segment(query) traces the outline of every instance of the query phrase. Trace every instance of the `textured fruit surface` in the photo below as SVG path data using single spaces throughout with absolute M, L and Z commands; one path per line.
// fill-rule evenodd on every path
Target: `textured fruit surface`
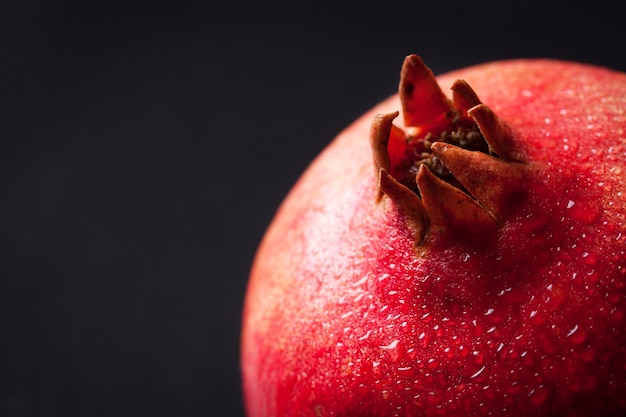
M 376 115 L 394 113 L 402 108 L 398 95 L 383 101 L 340 134 L 309 167 L 282 204 L 260 246 L 251 274 L 244 308 L 241 352 L 245 402 L 249 417 L 316 416 L 572 416 L 622 416 L 626 411 L 626 288 L 626 74 L 575 63 L 546 60 L 513 60 L 480 65 L 436 77 L 446 96 L 456 79 L 463 79 L 512 131 L 510 147 L 527 168 L 515 180 L 513 202 L 496 217 L 494 228 L 466 228 L 457 233 L 436 233 L 437 213 L 431 214 L 423 240 L 417 239 L 406 210 L 386 195 L 382 195 L 369 140 Z M 394 129 L 413 125 L 405 112 L 393 120 Z M 388 144 L 393 166 L 395 156 L 392 143 Z

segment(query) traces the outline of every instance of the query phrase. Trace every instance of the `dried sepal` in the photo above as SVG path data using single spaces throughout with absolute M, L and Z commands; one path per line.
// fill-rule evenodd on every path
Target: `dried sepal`
M 447 143 L 437 142 L 432 144 L 431 149 L 434 155 L 436 155 L 455 178 L 469 193 L 497 219 L 501 219 L 513 209 L 524 198 L 522 185 L 524 177 L 527 175 L 528 165 L 523 163 L 512 161 L 505 161 L 481 152 L 470 151 Z
M 480 231 L 493 230 L 496 225 L 496 219 L 468 195 L 459 189 L 440 179 L 433 174 L 425 166 L 421 166 L 416 177 L 416 182 L 421 195 L 421 201 L 425 212 L 428 217 L 431 231 L 438 234 L 449 233 L 455 234 L 467 232 L 472 233 Z
M 505 160 L 522 162 L 526 162 L 523 153 L 515 146 L 510 129 L 500 121 L 496 114 L 485 104 L 478 104 L 467 111 L 468 115 L 473 118 L 478 126 L 492 153 Z
M 426 216 L 422 202 L 415 192 L 404 185 L 395 180 L 384 168 L 379 169 L 379 188 L 381 192 L 387 195 L 405 217 L 408 225 L 412 232 L 414 240 L 417 244 L 421 243 L 426 233 L 428 225 Z
M 473 88 L 464 80 L 456 80 L 451 87 L 452 93 L 452 98 L 454 106 L 459 114 L 468 118 L 467 113 L 469 109 L 482 103 Z
M 423 62 L 417 55 L 410 55 L 405 58 L 401 72 L 399 88 L 399 93 L 404 121 L 405 126 L 422 127 L 428 127 L 438 124 L 442 118 L 447 117 L 452 107 L 449 100 L 441 89 L 433 73 Z
M 395 112 L 386 114 L 377 114 L 375 117 L 370 130 L 370 145 L 373 152 L 373 158 L 374 166 L 377 172 L 381 168 L 388 170 L 390 166 L 388 150 L 388 146 L 393 120 L 398 116 L 399 112 Z
M 398 116 L 399 112 L 395 112 L 386 114 L 377 114 L 375 117 L 370 130 L 370 145 L 372 152 L 374 167 L 377 173 L 382 169 L 386 171 L 390 171 L 390 159 L 388 149 L 388 145 L 393 125 L 393 120 Z M 379 186 L 379 191 L 377 195 L 377 200 L 379 201 L 382 195 Z
M 430 234 L 461 237 L 465 234 L 490 233 L 527 197 L 522 182 L 532 168 L 508 126 L 500 120 L 488 106 L 483 104 L 471 86 L 463 80 L 457 80 L 452 86 L 452 100 L 448 99 L 441 90 L 434 75 L 418 56 L 410 55 L 404 61 L 401 73 L 399 91 L 404 127 L 400 128 L 393 123 L 399 112 L 376 115 L 370 134 L 374 165 L 378 176 L 377 202 L 381 201 L 383 195 L 388 196 L 405 216 L 418 245 L 427 244 Z

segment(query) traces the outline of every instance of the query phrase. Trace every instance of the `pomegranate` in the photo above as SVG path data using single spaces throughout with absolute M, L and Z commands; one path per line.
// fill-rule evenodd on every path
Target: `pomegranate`
M 244 398 L 249 417 L 319 416 L 620 416 L 626 413 L 626 107 L 626 74 L 586 64 L 548 60 L 514 60 L 482 64 L 436 77 L 417 55 L 406 57 L 400 75 L 399 93 L 380 103 L 340 134 L 309 167 L 280 207 L 261 244 L 251 271 L 244 308 L 241 352 Z

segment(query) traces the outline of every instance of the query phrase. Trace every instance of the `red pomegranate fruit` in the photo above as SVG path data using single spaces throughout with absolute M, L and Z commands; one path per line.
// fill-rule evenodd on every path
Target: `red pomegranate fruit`
M 249 417 L 320 416 L 354 417 L 427 416 L 626 416 L 626 74 L 585 64 L 548 60 L 514 60 L 483 64 L 437 77 L 413 54 L 404 60 L 398 94 L 379 104 L 339 135 L 308 168 L 281 206 L 263 240 L 253 264 L 243 314 L 241 359 L 245 406 Z M 450 94 L 439 86 L 451 87 Z

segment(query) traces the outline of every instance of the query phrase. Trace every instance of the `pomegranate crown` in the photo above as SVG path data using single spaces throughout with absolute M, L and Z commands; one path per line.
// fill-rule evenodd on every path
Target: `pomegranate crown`
M 467 82 L 459 80 L 452 84 L 452 100 L 443 93 L 433 73 L 416 54 L 405 57 L 400 76 L 399 93 L 404 129 L 393 123 L 400 113 L 377 114 L 371 126 L 370 141 L 378 184 L 377 202 L 385 196 L 389 197 L 405 216 L 418 246 L 425 244 L 432 235 L 450 235 L 482 233 L 496 229 L 523 197 L 522 181 L 530 166 L 513 136 L 513 132 L 487 105 L 483 104 Z

